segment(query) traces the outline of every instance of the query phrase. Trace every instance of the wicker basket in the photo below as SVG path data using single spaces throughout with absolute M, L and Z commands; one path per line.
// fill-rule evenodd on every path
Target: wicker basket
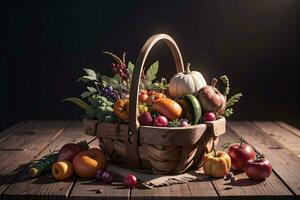
M 159 41 L 164 41 L 170 49 L 175 61 L 177 72 L 182 72 L 184 68 L 181 54 L 174 40 L 169 36 L 165 34 L 158 34 L 151 37 L 144 45 L 138 56 L 134 70 L 130 90 L 130 101 L 129 124 L 105 123 L 94 120 L 84 119 L 83 122 L 86 134 L 97 136 L 99 140 L 100 146 L 105 152 L 108 158 L 111 162 L 126 166 L 130 168 L 149 173 L 162 174 L 177 174 L 182 173 L 190 169 L 201 167 L 203 158 L 206 153 L 210 152 L 212 148 L 212 144 L 218 142 L 218 136 L 225 133 L 225 128 L 226 120 L 222 117 L 212 122 L 194 125 L 187 127 L 170 127 L 141 126 L 137 119 L 138 93 L 140 81 L 141 70 L 144 66 L 145 61 L 152 47 Z

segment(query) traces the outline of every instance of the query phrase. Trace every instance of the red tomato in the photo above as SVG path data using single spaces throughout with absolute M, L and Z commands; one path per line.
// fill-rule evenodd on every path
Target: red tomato
M 269 161 L 264 158 L 260 158 L 257 160 L 249 160 L 246 169 L 246 175 L 250 178 L 254 180 L 262 180 L 267 178 L 271 175 L 272 169 L 272 167 Z
M 227 152 L 231 158 L 231 162 L 232 166 L 233 169 L 239 171 L 244 171 L 247 165 L 248 161 L 255 158 L 256 154 L 252 147 L 250 145 L 243 143 L 243 139 L 241 137 L 241 142 L 230 145 Z

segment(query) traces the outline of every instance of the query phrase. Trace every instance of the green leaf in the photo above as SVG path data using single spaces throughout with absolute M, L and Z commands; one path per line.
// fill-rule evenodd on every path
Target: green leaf
M 78 98 L 66 98 L 68 99 L 64 99 L 63 102 L 71 102 L 77 105 L 83 109 L 86 110 L 91 106 L 89 105 L 85 102 Z
M 97 79 L 93 77 L 89 76 L 84 76 L 80 77 L 77 81 L 79 82 L 81 81 L 85 83 L 86 83 L 90 81 L 96 81 Z
M 119 83 L 121 83 L 121 78 L 119 74 L 115 74 L 114 78 L 113 79 L 117 81 Z
M 146 77 L 149 82 L 153 81 L 156 77 L 156 75 L 158 71 L 159 62 L 157 61 L 153 63 L 149 68 L 146 73 Z
M 83 69 L 87 74 L 89 76 L 94 78 L 95 80 L 97 77 L 96 72 L 94 70 L 86 68 L 83 68 Z
M 97 89 L 93 87 L 89 87 L 88 85 L 87 90 L 92 93 L 96 93 L 97 91 Z
M 146 89 L 145 85 L 143 85 L 145 84 L 141 82 L 139 86 L 140 90 Z
M 130 74 L 132 74 L 135 66 L 134 65 L 133 63 L 129 61 L 127 66 Z
M 84 92 L 80 95 L 83 100 L 85 98 L 88 97 L 94 93 L 87 91 Z
M 100 77 L 102 78 L 101 79 L 106 82 L 108 82 L 106 83 L 110 85 L 115 89 L 119 88 L 119 84 L 118 81 L 113 78 L 109 77 L 105 75 L 104 75 Z

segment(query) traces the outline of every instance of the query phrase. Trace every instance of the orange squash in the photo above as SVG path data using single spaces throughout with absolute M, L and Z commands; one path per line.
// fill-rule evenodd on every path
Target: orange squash
M 167 98 L 160 98 L 153 103 L 152 107 L 153 111 L 155 111 L 165 116 L 170 120 L 175 120 L 181 117 L 182 113 L 182 107 L 176 102 L 171 99 Z
M 120 99 L 118 100 L 114 103 L 113 112 L 119 119 L 126 121 L 128 121 L 129 117 L 129 99 Z
M 166 95 L 162 93 L 155 93 L 153 94 L 147 98 L 146 103 L 147 105 L 151 105 L 157 100 L 162 98 L 166 98 Z
M 75 157 L 73 160 L 73 166 L 75 171 L 78 176 L 85 178 L 93 178 L 95 177 L 98 170 L 105 169 L 107 165 L 107 161 L 105 155 L 100 149 L 96 148 L 92 148 L 87 150 L 79 152 Z

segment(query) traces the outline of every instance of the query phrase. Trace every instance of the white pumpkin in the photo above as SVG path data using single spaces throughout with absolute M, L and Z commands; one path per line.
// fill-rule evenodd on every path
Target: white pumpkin
M 174 98 L 182 96 L 189 94 L 192 94 L 200 90 L 202 87 L 207 85 L 207 84 L 203 76 L 200 72 L 196 71 L 190 71 L 190 63 L 188 63 L 184 72 L 181 72 L 174 75 L 170 81 L 169 88 L 169 94 Z

